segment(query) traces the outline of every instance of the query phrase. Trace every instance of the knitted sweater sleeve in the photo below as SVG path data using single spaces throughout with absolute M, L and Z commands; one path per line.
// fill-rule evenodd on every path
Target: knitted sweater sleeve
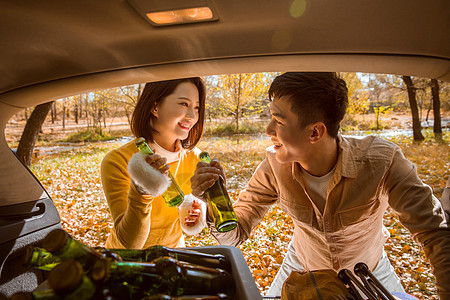
M 143 247 L 148 237 L 151 225 L 151 217 L 152 203 L 154 198 L 150 195 L 141 195 L 134 184 L 133 184 L 127 171 L 128 160 L 131 155 L 113 150 L 104 157 L 101 166 L 101 177 L 104 193 L 108 203 L 110 211 L 114 221 L 114 226 L 106 243 L 106 247 L 113 248 L 126 248 L 139 249 Z

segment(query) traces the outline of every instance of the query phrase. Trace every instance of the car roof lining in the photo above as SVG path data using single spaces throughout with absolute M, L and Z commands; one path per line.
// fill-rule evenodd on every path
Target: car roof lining
M 172 68 L 172 75 L 163 75 L 158 79 L 167 79 L 173 76 L 182 77 L 186 75 L 208 75 L 226 73 L 297 70 L 302 71 L 354 71 L 380 73 L 390 73 L 435 78 L 450 82 L 450 37 L 448 33 L 450 4 L 449 0 L 436 0 L 425 3 L 421 0 L 384 0 L 372 1 L 350 0 L 314 0 L 278 1 L 268 0 L 250 1 L 232 0 L 222 1 L 218 0 L 198 1 L 213 5 L 219 16 L 219 21 L 163 27 L 154 27 L 148 22 L 125 0 L 96 1 L 82 0 L 67 3 L 57 0 L 48 0 L 39 2 L 3 1 L 0 5 L 0 26 L 3 40 L 8 41 L 0 49 L 0 66 L 0 94 L 32 88 L 37 85 L 67 80 L 67 88 L 49 98 L 51 100 L 81 90 L 75 85 L 71 93 L 69 86 L 79 76 L 111 77 L 129 68 L 133 74 L 143 74 L 142 78 L 131 77 L 113 81 L 119 85 L 140 81 L 148 81 L 166 72 L 159 71 Z M 151 6 L 179 7 L 185 1 L 175 0 L 158 1 L 145 0 Z M 294 3 L 304 5 L 305 11 L 298 16 L 292 11 Z M 249 66 L 240 60 L 234 65 L 230 61 L 252 58 L 258 66 Z M 277 64 L 267 60 L 280 57 L 288 63 L 277 68 Z M 33 101 L 16 99 L 20 103 L 6 103 L 22 107 Z M 44 101 L 39 96 L 34 104 Z M 200 63 L 205 70 L 196 68 Z M 108 84 L 97 88 L 105 88 L 112 85 Z M 409 60 L 400 57 L 415 57 Z
M 444 59 L 429 57 L 406 55 L 374 55 L 366 54 L 362 55 L 348 54 L 306 54 L 292 55 L 270 55 L 240 58 L 225 58 L 213 60 L 184 62 L 173 64 L 162 64 L 153 66 L 139 67 L 88 74 L 55 80 L 20 88 L 0 94 L 0 102 L 21 109 L 49 101 L 97 90 L 152 81 L 194 76 L 201 76 L 236 73 L 276 72 L 285 71 L 328 71 L 363 72 L 393 74 L 408 74 L 412 75 L 419 74 L 426 77 L 444 80 L 450 79 L 450 73 Z

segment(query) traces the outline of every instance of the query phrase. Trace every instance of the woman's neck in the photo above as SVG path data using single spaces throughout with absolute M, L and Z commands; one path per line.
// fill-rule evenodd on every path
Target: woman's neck
M 178 139 L 174 141 L 171 141 L 167 139 L 162 139 L 158 137 L 154 137 L 154 142 L 164 149 L 171 152 L 176 152 L 180 150 L 181 148 L 181 143 Z
M 170 151 L 161 146 L 156 140 L 152 143 L 151 142 L 151 147 L 154 151 L 157 154 L 167 159 L 167 163 L 171 163 L 180 159 L 180 153 L 182 148 L 180 147 L 177 148 L 180 150 L 174 151 Z

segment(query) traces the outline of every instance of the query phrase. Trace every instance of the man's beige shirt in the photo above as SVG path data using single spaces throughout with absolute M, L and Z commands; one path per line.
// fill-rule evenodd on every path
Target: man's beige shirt
M 339 155 L 335 173 L 328 187 L 325 207 L 322 214 L 309 197 L 303 183 L 299 163 L 288 163 L 282 164 L 276 161 L 273 149 L 268 147 L 266 159 L 259 165 L 248 185 L 234 205 L 239 221 L 238 229 L 225 234 L 212 230 L 214 235 L 221 244 L 239 245 L 248 238 L 252 229 L 261 221 L 271 205 L 278 201 L 282 210 L 292 218 L 294 225 L 293 243 L 299 260 L 307 270 L 332 269 L 338 271 L 344 268 L 352 270 L 357 262 L 365 262 L 373 271 L 380 259 L 384 245 L 389 233 L 383 224 L 383 216 L 389 205 L 396 211 L 401 222 L 412 234 L 413 238 L 424 246 L 425 251 L 433 266 L 438 285 L 445 296 L 450 288 L 450 235 L 448 217 L 437 198 L 433 196 L 431 188 L 423 183 L 418 177 L 416 167 L 404 157 L 399 147 L 392 143 L 372 136 L 360 139 L 338 136 Z

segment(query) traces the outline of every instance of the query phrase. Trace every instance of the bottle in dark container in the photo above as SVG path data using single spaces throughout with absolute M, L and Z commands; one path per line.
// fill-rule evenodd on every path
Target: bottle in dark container
M 96 287 L 89 277 L 85 275 L 83 267 L 77 260 L 71 259 L 63 261 L 50 271 L 48 279 L 48 285 L 56 294 L 66 300 L 83 300 L 92 299 L 96 292 Z
M 36 291 L 30 292 L 18 292 L 12 295 L 9 299 L 12 300 L 62 300 L 63 298 L 55 294 L 53 290 L 49 289 L 47 290 Z
M 236 228 L 237 224 L 237 217 L 233 208 L 232 203 L 225 187 L 223 178 L 219 177 L 215 182 L 205 193 L 209 209 L 212 215 L 216 229 L 220 232 L 227 232 Z M 199 156 L 200 160 L 207 163 L 211 162 L 208 152 L 201 152 Z
M 61 262 L 61 258 L 53 255 L 48 251 L 40 247 L 28 246 L 26 249 L 24 256 L 24 264 L 30 267 L 37 268 L 42 270 L 49 271 L 55 267 L 55 266 Z
M 152 296 L 145 297 L 141 300 L 227 300 L 230 298 L 225 294 L 220 293 L 222 294 L 212 295 L 196 295 L 176 296 L 172 296 L 165 294 L 152 295 Z
M 158 245 L 154 245 L 146 249 L 103 249 L 105 250 L 98 249 L 99 252 L 107 251 L 118 254 L 124 261 L 135 261 L 150 262 L 159 257 L 163 257 L 164 256 L 173 258 L 177 260 L 212 268 L 221 268 L 230 271 L 230 266 L 229 262 L 223 254 L 211 254 L 185 249 L 176 249 Z
M 149 263 L 124 261 L 100 260 L 95 263 L 94 268 L 96 276 L 93 275 L 94 280 L 105 282 L 107 286 L 111 288 L 119 286 L 124 283 L 129 287 L 130 298 L 136 298 L 163 293 L 173 296 L 200 294 L 215 294 L 223 292 L 224 288 L 234 292 L 234 283 L 230 274 L 224 270 L 204 267 L 178 261 L 169 257 L 160 257 Z
M 156 274 L 154 269 L 147 268 L 147 269 L 137 266 L 133 262 L 119 261 L 115 261 L 110 259 L 96 260 L 91 273 L 91 279 L 99 285 L 107 287 L 112 295 L 117 299 L 125 300 L 132 299 L 139 299 L 147 295 L 157 294 L 162 292 L 165 288 L 164 281 L 160 275 Z
M 178 206 L 183 202 L 184 198 L 184 194 L 174 178 L 170 171 L 168 173 L 169 179 L 170 177 L 171 184 L 168 188 L 162 195 L 164 200 L 168 206 Z M 154 153 L 145 141 L 145 138 L 140 137 L 135 140 L 135 144 L 141 153 L 149 155 Z
M 62 261 L 61 257 L 54 255 L 45 249 L 39 247 L 29 246 L 25 249 L 24 260 L 24 265 L 46 271 L 50 271 L 52 269 Z M 114 252 L 103 248 L 99 248 L 98 252 L 104 257 L 110 258 L 114 260 L 122 260 L 120 256 Z
M 78 241 L 78 240 L 72 238 L 68 233 L 61 229 L 55 229 L 46 236 L 42 242 L 42 247 L 48 251 L 53 255 L 58 257 L 62 260 L 69 259 L 75 259 L 80 262 L 82 266 L 88 269 L 93 265 L 95 261 L 102 258 L 102 254 Z

